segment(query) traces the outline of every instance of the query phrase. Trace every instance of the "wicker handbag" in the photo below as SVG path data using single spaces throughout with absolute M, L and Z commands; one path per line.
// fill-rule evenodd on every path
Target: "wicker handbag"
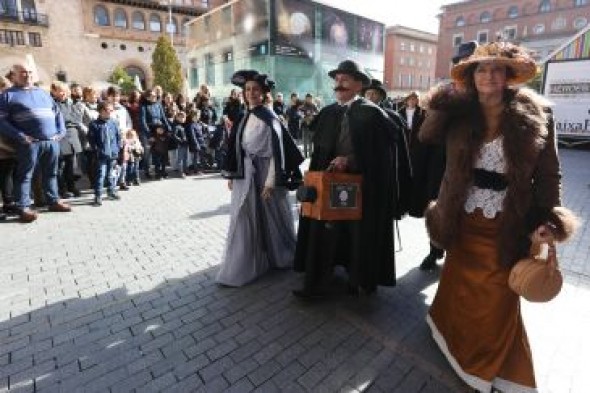
M 513 291 L 527 300 L 531 302 L 548 302 L 557 296 L 561 289 L 563 282 L 563 278 L 561 273 L 558 269 L 554 269 L 548 265 L 546 251 L 549 247 L 545 244 L 543 245 L 532 245 L 529 257 L 520 260 L 512 267 L 509 277 L 508 284 Z M 543 246 L 545 246 L 545 252 L 543 252 Z

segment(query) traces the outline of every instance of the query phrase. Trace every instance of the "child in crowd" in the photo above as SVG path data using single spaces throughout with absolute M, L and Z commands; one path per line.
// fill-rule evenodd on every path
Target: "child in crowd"
M 188 149 L 192 156 L 192 166 L 195 174 L 200 174 L 201 162 L 201 154 L 206 148 L 203 133 L 204 126 L 200 120 L 200 111 L 197 109 L 189 112 L 185 122 L 185 129 L 188 145 Z
M 153 126 L 152 134 L 150 138 L 152 158 L 155 167 L 156 179 L 158 180 L 169 177 L 165 169 L 168 162 L 170 137 L 165 130 L 163 125 L 158 124 Z
M 120 199 L 119 195 L 116 193 L 115 188 L 117 181 L 115 167 L 119 152 L 122 146 L 119 129 L 117 123 L 110 117 L 113 110 L 113 104 L 106 101 L 98 103 L 97 108 L 99 115 L 97 119 L 90 122 L 88 136 L 89 143 L 95 155 L 97 166 L 94 187 L 95 196 L 93 206 L 102 206 L 102 191 L 105 178 L 106 177 L 107 194 L 109 199 L 114 200 Z
M 132 184 L 138 186 L 140 185 L 139 176 L 139 164 L 143 155 L 144 150 L 137 133 L 134 129 L 129 129 L 126 134 L 126 148 L 128 152 L 127 175 L 127 183 Z
M 176 168 L 179 172 L 181 177 L 185 178 L 187 173 L 188 167 L 188 142 L 186 133 L 185 129 L 186 115 L 184 111 L 179 111 L 176 115 L 172 126 L 173 128 L 173 134 L 172 136 L 175 140 L 177 145 L 176 162 Z

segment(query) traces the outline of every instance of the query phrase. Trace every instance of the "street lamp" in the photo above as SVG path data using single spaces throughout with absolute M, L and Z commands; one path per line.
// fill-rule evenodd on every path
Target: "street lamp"
M 165 2 L 160 1 L 160 4 L 165 5 L 167 2 L 168 8 L 169 19 L 167 24 L 166 25 L 166 30 L 167 28 L 169 35 L 170 33 L 170 40 L 172 45 L 174 45 L 173 34 L 174 34 L 172 18 L 172 0 L 168 0 Z

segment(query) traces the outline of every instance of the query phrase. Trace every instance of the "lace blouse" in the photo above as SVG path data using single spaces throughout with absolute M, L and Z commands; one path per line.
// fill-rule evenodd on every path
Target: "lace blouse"
M 504 199 L 506 195 L 506 189 L 499 191 L 488 189 L 483 189 L 473 185 L 469 190 L 467 199 L 464 206 L 465 211 L 472 214 L 476 208 L 481 208 L 483 212 L 484 217 L 491 219 L 495 217 L 498 212 L 502 211 Z M 503 148 L 503 137 L 499 136 L 492 141 L 484 144 L 481 149 L 477 160 L 475 164 L 475 168 L 482 169 L 503 174 L 506 172 L 506 163 Z

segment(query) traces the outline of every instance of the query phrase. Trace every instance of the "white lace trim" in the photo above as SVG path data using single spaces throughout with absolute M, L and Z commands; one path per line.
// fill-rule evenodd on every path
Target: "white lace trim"
M 464 208 L 467 213 L 473 213 L 476 208 L 480 208 L 485 218 L 492 219 L 502 210 L 503 204 L 506 194 L 506 190 L 498 191 L 487 189 L 482 189 L 473 185 L 469 190 L 466 202 Z M 475 168 L 483 169 L 499 173 L 506 173 L 506 163 L 503 150 L 503 137 L 499 136 L 492 141 L 484 144 L 479 153 L 478 158 L 475 164 Z

